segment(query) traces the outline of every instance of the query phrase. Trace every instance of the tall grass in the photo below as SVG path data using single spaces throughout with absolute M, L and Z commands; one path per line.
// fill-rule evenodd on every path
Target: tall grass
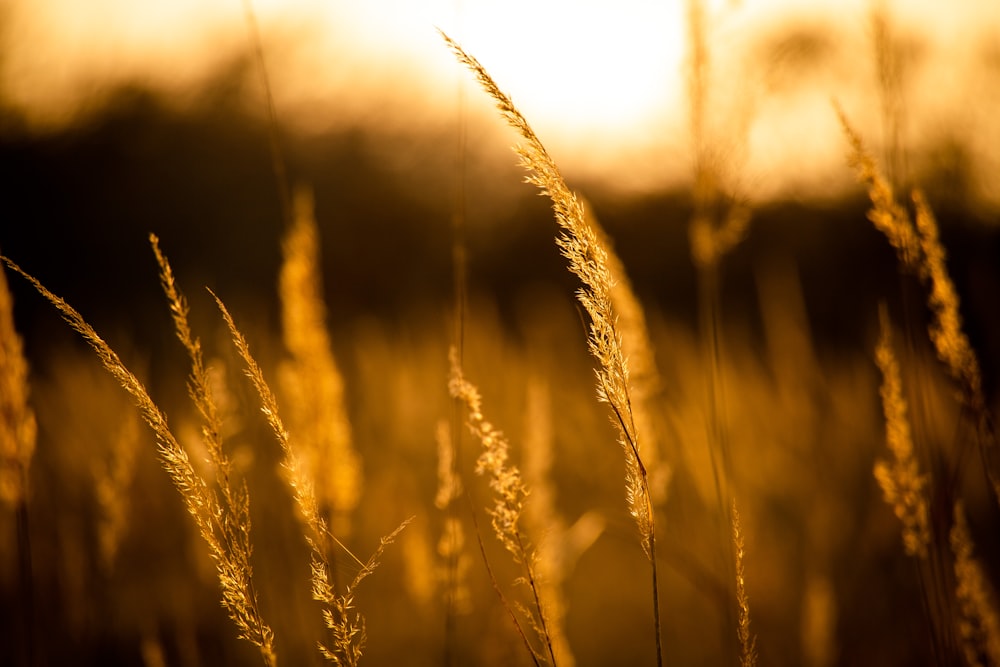
M 638 526 L 641 544 L 651 566 L 651 584 L 657 664 L 663 663 L 656 550 L 655 523 L 647 473 L 642 461 L 631 401 L 628 366 L 610 295 L 613 283 L 606 252 L 593 228 L 587 223 L 583 206 L 564 180 L 557 166 L 527 121 L 510 99 L 496 84 L 482 65 L 443 32 L 442 37 L 461 63 L 470 69 L 484 90 L 494 101 L 503 118 L 516 130 L 524 142 L 515 148 L 521 164 L 528 171 L 527 182 L 537 187 L 551 200 L 557 221 L 562 231 L 556 242 L 569 264 L 569 268 L 584 284 L 576 296 L 590 318 L 588 346 L 599 366 L 596 370 L 598 398 L 609 405 L 625 457 L 626 496 L 629 509 Z
M 246 374 L 257 393 L 261 404 L 261 411 L 277 439 L 284 456 L 282 464 L 286 479 L 306 530 L 305 537 L 310 549 L 312 597 L 322 605 L 322 616 L 330 636 L 328 642 L 318 642 L 319 651 L 329 662 L 340 667 L 355 667 L 362 656 L 367 639 L 364 617 L 355 609 L 355 593 L 358 585 L 377 568 L 384 550 L 408 524 L 408 519 L 380 540 L 380 544 L 366 561 L 360 560 L 337 538 L 321 515 L 314 476 L 305 470 L 301 456 L 295 448 L 279 414 L 277 402 L 249 348 L 248 344 L 221 300 L 213 294 L 229 330 L 234 344 L 245 365 Z M 340 590 L 331 580 L 332 551 L 335 547 L 344 550 L 360 567 L 357 575 Z
M 1000 614 L 991 580 L 997 543 L 985 522 L 982 497 L 1000 496 L 1000 473 L 989 396 L 990 379 L 964 328 L 959 295 L 931 205 L 919 188 L 900 200 L 904 174 L 902 75 L 887 16 L 872 14 L 887 149 L 881 166 L 838 106 L 850 162 L 872 201 L 867 217 L 895 251 L 904 285 L 919 289 L 921 313 L 895 318 L 882 306 L 874 349 L 834 360 L 803 353 L 806 315 L 774 336 L 772 368 L 757 354 L 752 334 L 723 319 L 723 270 L 750 230 L 750 209 L 725 182 L 734 162 L 723 156 L 710 125 L 712 52 L 705 2 L 688 1 L 689 94 L 694 160 L 690 248 L 696 333 L 683 332 L 655 309 L 645 310 L 613 243 L 584 199 L 571 189 L 532 126 L 479 62 L 445 34 L 444 41 L 514 128 L 528 181 L 551 201 L 558 227 L 557 246 L 577 280 L 586 340 L 574 357 L 574 308 L 543 301 L 543 315 L 514 315 L 530 334 L 516 337 L 484 298 L 472 308 L 465 221 L 465 125 L 458 131 L 460 185 L 452 204 L 453 330 L 442 337 L 441 322 L 407 322 L 394 340 L 381 322 L 340 322 L 335 340 L 324 298 L 320 229 L 309 190 L 289 194 L 256 17 L 244 4 L 268 106 L 273 164 L 285 219 L 279 280 L 280 334 L 269 339 L 212 292 L 227 349 L 234 350 L 249 384 L 232 390 L 259 417 L 233 425 L 216 379 L 219 370 L 191 326 L 191 309 L 155 236 L 150 237 L 175 336 L 187 358 L 187 404 L 199 417 L 200 448 L 183 439 L 136 375 L 75 309 L 6 257 L 3 264 L 29 281 L 80 335 L 133 401 L 155 437 L 156 455 L 203 542 L 228 620 L 264 663 L 329 664 L 629 664 L 650 662 L 654 643 L 657 664 L 884 664 L 896 656 L 937 664 L 1000 665 Z M 47 391 L 32 390 L 4 273 L 0 273 L 0 506 L 16 513 L 20 616 L 29 655 L 38 631 L 33 601 L 73 597 L 83 623 L 134 595 L 132 581 L 159 583 L 156 557 L 166 557 L 184 574 L 161 607 L 142 596 L 142 620 L 112 618 L 94 643 L 120 641 L 132 661 L 150 665 L 238 661 L 204 638 L 217 628 L 199 606 L 199 561 L 188 562 L 181 546 L 162 556 L 143 540 L 162 528 L 145 519 L 160 513 L 155 489 L 138 494 L 145 453 L 132 421 L 99 425 L 103 458 L 88 469 L 89 503 L 66 503 L 64 445 L 33 459 L 37 425 L 29 396 L 49 397 L 35 407 L 75 428 Z M 418 513 L 407 569 L 393 562 L 388 549 L 410 520 L 380 538 L 385 517 Z M 777 273 L 790 289 L 760 288 L 765 320 L 802 286 Z M 486 481 L 493 539 L 480 530 L 474 470 Z M 985 493 L 971 482 L 965 448 L 980 450 Z M 521 459 L 496 424 L 522 424 Z M 34 666 L 42 659 L 0 651 L 0 658 Z M 478 456 L 464 461 L 463 430 L 473 437 Z M 593 409 L 593 377 L 610 417 Z M 371 556 L 359 558 L 357 545 L 378 540 Z M 668 443 L 665 414 L 679 416 Z M 484 557 L 478 564 L 467 551 L 474 540 Z M 925 623 L 912 623 L 918 595 Z M 75 582 L 98 571 L 91 588 Z M 100 587 L 97 604 L 81 592 Z M 83 411 L 94 398 L 74 396 Z M 97 459 L 88 445 L 75 456 Z M 61 439 L 54 427 L 40 443 Z
M 457 350 L 453 348 L 450 355 L 451 365 L 449 380 L 449 393 L 466 407 L 468 428 L 481 443 L 482 451 L 476 461 L 476 473 L 488 477 L 490 487 L 494 493 L 493 503 L 489 511 L 494 534 L 518 565 L 523 568 L 524 576 L 532 598 L 532 610 L 525 614 L 541 645 L 540 649 L 527 640 L 527 633 L 518 622 L 519 633 L 523 636 L 536 664 L 556 665 L 555 652 L 548 614 L 549 606 L 543 604 L 541 597 L 542 585 L 538 578 L 536 547 L 529 542 L 522 520 L 525 504 L 529 491 L 518 468 L 509 463 L 509 444 L 505 436 L 485 418 L 482 407 L 482 399 L 477 388 L 466 379 L 458 359 Z
M 156 437 L 158 457 L 208 547 L 216 568 L 224 606 L 237 627 L 238 635 L 258 648 L 262 661 L 270 667 L 277 664 L 273 632 L 262 616 L 252 575 L 248 493 L 245 486 L 234 486 L 229 477 L 231 464 L 222 449 L 215 407 L 210 395 L 198 341 L 192 336 L 187 320 L 187 304 L 176 288 L 169 265 L 159 251 L 157 238 L 150 238 L 161 269 L 161 278 L 174 319 L 176 333 L 192 360 L 189 390 L 193 401 L 203 417 L 205 443 L 216 471 L 217 490 L 197 473 L 185 449 L 181 446 L 168 425 L 166 416 L 150 397 L 142 383 L 124 364 L 112 349 L 75 309 L 8 258 L 2 258 L 8 267 L 28 280 L 38 292 L 53 304 L 67 323 L 83 337 L 97 355 L 102 365 L 133 399 L 143 418 Z

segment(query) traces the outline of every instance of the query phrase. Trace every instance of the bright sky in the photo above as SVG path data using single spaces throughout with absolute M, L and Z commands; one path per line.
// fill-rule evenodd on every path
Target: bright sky
M 657 187 L 683 181 L 690 172 L 691 156 L 686 88 L 685 0 L 254 0 L 281 118 L 307 132 L 373 119 L 401 130 L 454 123 L 463 84 L 465 111 L 478 118 L 490 105 L 445 49 L 433 27 L 441 27 L 479 59 L 515 101 L 568 173 L 600 178 L 623 188 Z M 844 145 L 829 102 L 836 97 L 875 147 L 879 139 L 878 102 L 869 27 L 870 0 L 712 0 L 707 3 L 711 65 L 708 126 L 716 146 L 733 166 L 734 184 L 759 199 L 790 194 L 836 195 L 853 180 L 844 167 Z M 247 52 L 248 42 L 242 0 L 0 0 L 5 44 L 0 66 L 0 95 L 27 112 L 38 128 L 56 128 L 86 117 L 116 83 L 136 79 L 168 93 L 180 104 L 220 66 Z M 1000 76 L 1000 3 L 978 0 L 950 3 L 897 1 L 892 23 L 915 58 L 907 83 L 904 136 L 918 153 L 922 143 L 948 138 L 967 144 L 980 173 L 1000 173 Z M 1000 204 L 1000 188 L 995 180 L 979 184 L 983 198 Z

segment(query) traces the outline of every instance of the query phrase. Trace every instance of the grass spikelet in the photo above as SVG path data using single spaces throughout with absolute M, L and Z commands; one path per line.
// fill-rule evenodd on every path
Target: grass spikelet
M 234 609 L 245 605 L 253 612 L 243 621 L 234 618 L 244 637 L 259 647 L 266 664 L 275 664 L 276 658 L 273 647 L 273 634 L 270 628 L 255 632 L 255 626 L 263 626 L 252 579 L 250 560 L 252 549 L 250 534 L 249 495 L 245 482 L 236 483 L 232 476 L 232 462 L 223 449 L 222 422 L 217 404 L 212 395 L 212 377 L 204 362 L 200 341 L 193 334 L 188 320 L 189 308 L 185 298 L 178 288 L 170 264 L 160 249 L 158 238 L 151 234 L 149 238 L 160 272 L 160 281 L 169 305 L 176 335 L 189 357 L 192 366 L 188 378 L 188 393 L 202 418 L 202 439 L 215 473 L 215 484 L 222 499 L 216 498 L 219 504 L 221 541 L 232 555 L 220 568 L 220 580 L 225 569 L 227 578 L 238 582 L 240 576 L 245 575 L 245 580 L 231 592 L 235 594 L 229 603 Z M 241 602 L 245 598 L 249 603 Z
M 321 477 L 328 482 L 316 487 L 317 500 L 321 514 L 330 517 L 333 529 L 340 535 L 350 535 L 350 517 L 359 502 L 361 486 L 361 462 L 352 445 L 350 423 L 345 413 L 343 380 L 332 351 L 332 345 L 325 323 L 326 312 L 322 292 L 322 280 L 319 262 L 319 234 L 313 211 L 312 193 L 301 187 L 294 196 L 294 220 L 283 241 L 283 260 L 279 283 L 282 317 L 283 339 L 291 359 L 280 367 L 280 386 L 287 401 L 289 428 L 295 435 L 296 447 L 301 457 L 300 464 L 314 480 Z
M 457 353 L 453 351 L 451 355 L 451 370 L 449 389 L 452 397 L 460 399 L 467 408 L 467 427 L 482 445 L 482 451 L 476 462 L 476 474 L 488 476 L 490 488 L 495 492 L 494 506 L 490 511 L 493 527 L 497 537 L 519 564 L 531 562 L 519 525 L 524 501 L 528 494 L 517 466 L 508 465 L 509 447 L 506 437 L 485 419 L 482 410 L 482 400 L 477 388 L 465 379 L 457 358 Z
M 527 171 L 526 182 L 535 186 L 551 200 L 556 220 L 562 231 L 556 242 L 569 264 L 569 270 L 581 280 L 583 287 L 576 293 L 590 320 L 588 343 L 590 351 L 599 364 L 596 370 L 598 398 L 609 405 L 626 461 L 626 495 L 629 509 L 638 526 L 641 544 L 651 564 L 653 583 L 652 587 L 658 664 L 662 664 L 655 545 L 654 521 L 646 471 L 642 462 L 631 404 L 628 366 L 610 297 L 613 282 L 606 251 L 593 228 L 587 223 L 582 203 L 567 185 L 556 164 L 526 120 L 507 95 L 501 91 L 482 65 L 442 31 L 441 36 L 460 62 L 472 72 L 483 89 L 492 98 L 505 121 L 517 131 L 523 141 L 515 147 L 522 167 Z
M 866 215 L 877 229 L 883 233 L 894 248 L 902 265 L 911 271 L 916 272 L 918 267 L 921 254 L 920 243 L 917 233 L 905 209 L 897 202 L 892 186 L 879 169 L 874 158 L 864 144 L 860 136 L 851 125 L 842 109 L 834 103 L 834 108 L 851 149 L 849 164 L 856 170 L 859 181 L 866 185 L 872 206 Z
M 915 208 L 915 222 L 922 252 L 921 274 L 931 283 L 928 304 L 935 319 L 930 329 L 930 337 L 939 357 L 955 380 L 959 382 L 968 397 L 979 411 L 985 408 L 979 362 L 962 328 L 962 320 L 959 311 L 959 298 L 946 268 L 946 254 L 938 236 L 938 225 L 923 193 L 916 189 L 912 196 Z
M 757 663 L 756 638 L 750 633 L 750 616 L 749 601 L 745 586 L 744 561 L 744 538 L 735 500 L 732 501 L 732 535 L 735 557 L 736 595 L 738 610 L 738 619 L 737 632 L 740 648 L 740 667 L 754 667 Z
M 979 560 L 974 554 L 974 546 L 962 504 L 959 500 L 954 506 L 954 521 L 950 534 L 950 545 L 953 553 L 957 600 L 959 604 L 958 631 L 967 664 L 971 666 L 990 665 L 1000 665 L 1000 618 L 992 588 Z
M 637 433 L 643 433 L 642 462 L 646 469 L 649 487 L 650 498 L 654 506 L 663 504 L 667 500 L 672 472 L 670 463 L 666 460 L 658 434 L 655 416 L 660 408 L 655 403 L 660 397 L 660 375 L 656 363 L 653 345 L 643 307 L 633 288 L 623 264 L 606 233 L 591 210 L 586 208 L 587 223 L 593 228 L 605 250 L 612 283 L 609 294 L 625 357 L 628 361 L 629 383 L 632 413 Z
M 144 420 L 156 436 L 157 453 L 161 464 L 175 486 L 207 545 L 216 567 L 223 594 L 222 603 L 237 627 L 240 637 L 257 646 L 265 665 L 272 667 L 278 663 L 273 644 L 273 632 L 261 617 L 252 578 L 248 496 L 244 492 L 235 497 L 231 515 L 216 494 L 196 472 L 188 456 L 169 428 L 166 416 L 152 400 L 142 383 L 124 364 L 112 349 L 74 308 L 9 259 L 2 258 L 9 268 L 23 276 L 55 307 L 66 322 L 83 337 L 97 355 L 102 365 L 134 400 Z M 172 309 L 183 302 L 178 293 L 177 300 L 171 302 Z
M 34 414 L 28 403 L 28 365 L 23 352 L 23 343 L 14 326 L 13 311 L 13 301 L 4 271 L 0 266 L 0 502 L 12 509 L 27 501 L 28 491 L 28 473 L 36 442 L 37 428 Z
M 476 474 L 489 476 L 489 486 L 494 492 L 494 505 L 489 511 L 495 535 L 517 564 L 523 567 L 526 581 L 533 597 L 534 611 L 522 610 L 535 629 L 539 639 L 545 646 L 544 654 L 539 653 L 529 644 L 536 661 L 556 665 L 552 639 L 540 594 L 541 585 L 536 574 L 536 553 L 526 536 L 521 520 L 528 491 L 517 467 L 509 464 L 509 446 L 506 436 L 485 419 L 482 409 L 482 400 L 477 388 L 465 379 L 458 357 L 457 349 L 453 347 L 450 353 L 451 370 L 448 388 L 452 397 L 460 400 L 466 407 L 468 428 L 482 445 L 482 451 L 476 462 Z
M 906 400 L 903 395 L 899 365 L 892 347 L 891 327 L 884 306 L 880 311 L 881 332 L 875 355 L 883 380 L 880 390 L 886 425 L 886 441 L 893 458 L 891 462 L 880 459 L 875 463 L 874 474 L 883 492 L 884 499 L 893 509 L 902 526 L 903 543 L 907 555 L 926 559 L 931 536 L 928 493 L 929 478 L 920 472 L 913 445 Z
M 922 259 L 919 270 L 921 278 L 929 283 L 927 303 L 933 317 L 929 330 L 929 336 L 939 358 L 960 388 L 961 399 L 974 423 L 976 440 L 983 460 L 985 473 L 996 499 L 1000 503 L 1000 462 L 997 457 L 997 446 L 992 417 L 988 409 L 982 386 L 982 375 L 978 357 L 963 329 L 959 297 L 946 267 L 946 253 L 939 239 L 937 222 L 923 192 L 918 189 L 912 192 L 915 214 L 915 225 L 919 235 Z
M 336 537 L 321 514 L 315 490 L 315 480 L 309 476 L 296 449 L 292 447 L 289 433 L 280 416 L 276 399 L 250 349 L 248 343 L 220 298 L 210 291 L 220 310 L 230 332 L 231 338 L 245 366 L 245 373 L 258 395 L 261 405 L 261 411 L 276 437 L 284 457 L 281 464 L 306 531 L 305 538 L 310 549 L 312 597 L 322 605 L 322 616 L 331 636 L 331 641 L 318 644 L 319 651 L 326 660 L 341 667 L 354 667 L 360 661 L 367 640 L 364 617 L 355 608 L 355 588 L 378 567 L 384 550 L 410 522 L 409 518 L 381 540 L 379 546 L 367 561 L 361 561 Z M 360 566 L 359 572 L 342 592 L 336 591 L 330 579 L 332 545 L 338 546 Z

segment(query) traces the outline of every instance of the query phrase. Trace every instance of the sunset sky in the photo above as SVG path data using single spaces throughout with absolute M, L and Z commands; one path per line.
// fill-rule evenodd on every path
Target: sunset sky
M 617 1 L 447 0 L 350 2 L 342 0 L 254 1 L 281 123 L 306 133 L 374 122 L 404 133 L 451 125 L 461 112 L 486 128 L 500 129 L 485 100 L 443 46 L 434 27 L 445 30 L 481 61 L 517 103 L 566 170 L 626 189 L 652 190 L 684 181 L 691 169 L 686 74 L 685 2 Z M 843 166 L 843 144 L 830 103 L 836 98 L 875 147 L 880 137 L 879 106 L 871 38 L 872 1 L 722 0 L 708 3 L 707 27 L 710 58 L 709 134 L 740 166 L 739 187 L 761 201 L 778 196 L 838 196 L 853 180 Z M 161 91 L 181 107 L 222 68 L 249 53 L 248 31 L 241 2 L 95 0 L 84 4 L 67 0 L 6 1 L 1 95 L 39 131 L 79 123 L 100 110 L 103 97 L 118 84 L 137 83 Z M 977 195 L 992 206 L 1000 202 L 997 180 L 1000 132 L 1000 8 L 993 2 L 966 0 L 960 3 L 884 2 L 903 60 L 903 144 L 913 152 L 917 172 L 940 145 L 961 145 L 978 172 Z M 263 113 L 263 100 L 248 97 L 247 104 Z M 509 133 L 495 140 L 510 143 Z

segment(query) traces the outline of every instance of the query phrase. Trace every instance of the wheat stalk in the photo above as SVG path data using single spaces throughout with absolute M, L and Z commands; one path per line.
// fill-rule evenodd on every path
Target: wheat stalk
M 252 582 L 251 553 L 249 534 L 249 499 L 245 493 L 234 496 L 234 504 L 230 511 L 220 502 L 216 494 L 195 470 L 186 452 L 169 429 L 166 416 L 153 401 L 140 381 L 123 363 L 113 350 L 85 320 L 79 312 L 8 258 L 2 257 L 8 267 L 28 280 L 40 294 L 52 303 L 66 322 L 77 331 L 96 353 L 102 365 L 133 399 L 143 418 L 155 435 L 158 459 L 181 496 L 214 560 L 223 595 L 222 603 L 237 627 L 240 637 L 256 645 L 266 666 L 273 667 L 277 664 L 272 630 L 262 619 Z

